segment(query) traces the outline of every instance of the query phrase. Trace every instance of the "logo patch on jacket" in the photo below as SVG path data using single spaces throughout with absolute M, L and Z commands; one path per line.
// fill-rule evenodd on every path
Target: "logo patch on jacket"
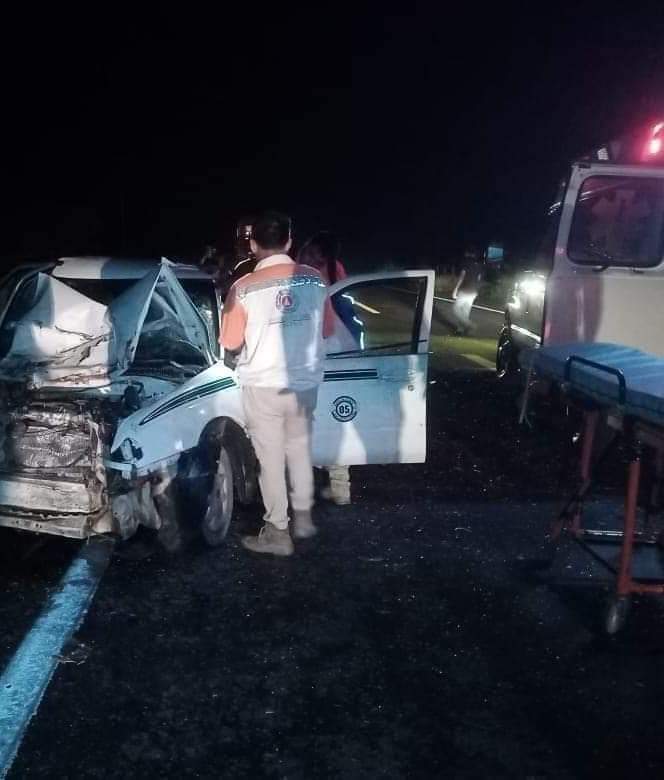
M 276 301 L 276 307 L 280 312 L 289 313 L 295 311 L 297 307 L 297 300 L 292 290 L 288 289 L 282 289 L 277 292 Z

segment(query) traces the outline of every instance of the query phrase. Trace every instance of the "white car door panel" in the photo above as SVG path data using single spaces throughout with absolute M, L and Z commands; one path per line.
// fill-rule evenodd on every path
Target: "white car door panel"
M 372 463 L 423 462 L 426 457 L 426 393 L 428 352 L 434 280 L 434 271 L 396 271 L 354 277 L 337 284 L 329 291 L 337 312 L 338 328 L 348 330 L 344 321 L 354 320 L 355 349 L 337 351 L 340 340 L 331 339 L 314 421 L 313 452 L 315 465 L 351 465 Z M 341 297 L 343 305 L 336 307 Z

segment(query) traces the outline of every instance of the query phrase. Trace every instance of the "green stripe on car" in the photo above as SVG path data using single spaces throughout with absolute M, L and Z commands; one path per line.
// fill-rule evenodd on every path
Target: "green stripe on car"
M 187 391 L 178 396 L 169 400 L 148 414 L 140 421 L 139 425 L 143 425 L 170 411 L 183 405 L 223 390 L 236 386 L 235 381 L 230 378 L 218 379 Z

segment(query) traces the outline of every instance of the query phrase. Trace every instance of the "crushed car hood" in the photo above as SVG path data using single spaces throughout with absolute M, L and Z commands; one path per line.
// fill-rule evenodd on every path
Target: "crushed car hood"
M 194 354 L 202 369 L 213 362 L 208 330 L 201 316 L 171 270 L 169 261 L 164 260 L 107 306 L 78 292 L 43 270 L 33 270 L 20 280 L 12 305 L 5 310 L 0 327 L 0 380 L 26 382 L 33 387 L 56 386 L 92 386 L 107 383 L 112 376 L 126 372 L 135 360 L 142 337 L 152 363 L 168 362 L 168 355 L 176 351 Z

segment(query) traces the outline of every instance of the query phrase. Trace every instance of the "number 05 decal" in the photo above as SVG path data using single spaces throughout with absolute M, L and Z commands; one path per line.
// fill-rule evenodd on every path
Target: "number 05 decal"
M 344 395 L 345 396 L 340 396 L 333 401 L 331 407 L 331 413 L 334 419 L 340 422 L 348 422 L 352 420 L 356 417 L 358 409 L 357 403 L 354 398 Z

